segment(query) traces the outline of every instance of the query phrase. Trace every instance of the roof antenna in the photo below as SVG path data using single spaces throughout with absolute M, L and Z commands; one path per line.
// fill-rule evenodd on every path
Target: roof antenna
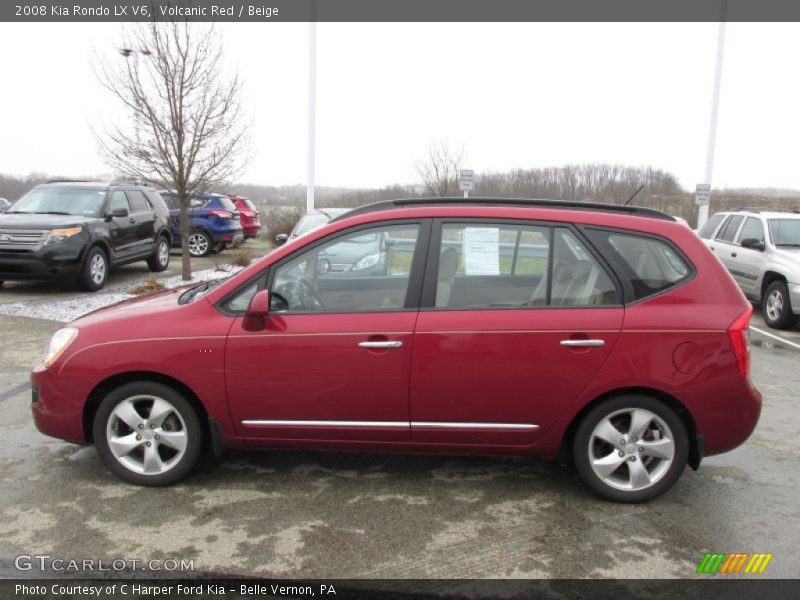
M 645 186 L 643 183 L 630 197 L 624 204 L 625 206 L 629 205 L 629 204 L 635 197 Z

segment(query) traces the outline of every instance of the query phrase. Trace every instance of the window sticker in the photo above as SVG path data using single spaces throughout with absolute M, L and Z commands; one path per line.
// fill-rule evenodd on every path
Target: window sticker
M 499 228 L 476 227 L 466 227 L 464 231 L 463 244 L 464 270 L 466 275 L 500 275 L 499 237 L 500 233 Z

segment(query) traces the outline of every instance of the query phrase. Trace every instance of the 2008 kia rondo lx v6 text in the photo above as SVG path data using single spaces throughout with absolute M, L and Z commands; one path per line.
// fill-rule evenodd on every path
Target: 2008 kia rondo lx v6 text
M 762 398 L 749 381 L 748 321 L 752 309 L 729 274 L 688 227 L 661 213 L 641 208 L 527 200 L 436 200 L 388 201 L 355 210 L 282 247 L 227 280 L 132 300 L 83 316 L 53 336 L 45 362 L 32 371 L 34 419 L 41 432 L 76 443 L 93 443 L 109 468 L 125 480 L 143 485 L 166 485 L 181 479 L 192 469 L 204 448 L 247 447 L 556 456 L 571 455 L 582 481 L 606 499 L 627 502 L 647 501 L 671 488 L 687 465 L 697 468 L 704 455 L 725 452 L 747 440 L 758 420 Z M 318 257 L 367 234 L 378 240 L 376 265 L 361 276 L 324 269 Z

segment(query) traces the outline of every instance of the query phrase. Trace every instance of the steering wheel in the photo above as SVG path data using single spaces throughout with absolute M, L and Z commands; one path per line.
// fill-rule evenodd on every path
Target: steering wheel
M 299 302 L 305 310 L 314 311 L 320 311 L 324 309 L 324 306 L 318 293 L 310 281 L 304 277 L 300 276 L 295 280 L 296 290 L 299 297 Z

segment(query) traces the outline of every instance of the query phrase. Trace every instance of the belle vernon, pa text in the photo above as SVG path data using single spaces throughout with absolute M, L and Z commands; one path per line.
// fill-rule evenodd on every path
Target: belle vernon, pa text
M 337 595 L 334 586 L 330 584 L 304 585 L 254 584 L 228 585 L 211 584 L 193 585 L 153 585 L 130 583 L 112 583 L 100 585 L 54 584 L 50 586 L 15 584 L 15 596 L 39 596 L 46 595 L 72 597 L 101 597 L 118 594 L 122 596 L 178 596 L 209 595 L 220 596 L 237 593 L 242 596 L 293 597 L 305 596 L 312 597 L 319 595 L 325 597 Z

